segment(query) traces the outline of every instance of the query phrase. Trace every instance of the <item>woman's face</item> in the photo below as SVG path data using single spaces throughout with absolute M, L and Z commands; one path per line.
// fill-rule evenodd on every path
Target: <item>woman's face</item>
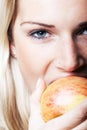
M 15 50 L 16 56 L 16 60 L 17 58 L 24 79 L 29 87 L 30 87 L 31 91 L 33 90 L 39 77 L 43 78 L 46 82 L 47 85 L 58 79 L 66 76 L 75 75 L 87 77 L 87 0 L 66 0 L 68 1 L 62 0 L 19 0 L 17 17 L 13 28 L 13 36 L 14 40 L 12 44 L 14 45 L 12 45 Z

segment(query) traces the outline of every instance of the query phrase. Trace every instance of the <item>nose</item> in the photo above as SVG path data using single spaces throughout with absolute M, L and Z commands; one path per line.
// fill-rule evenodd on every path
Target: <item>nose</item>
M 68 38 L 64 40 L 63 41 L 61 47 L 62 45 L 62 51 L 60 53 L 61 57 L 59 63 L 58 61 L 59 65 L 58 67 L 62 69 L 63 71 L 70 72 L 77 70 L 79 68 L 84 65 L 84 59 L 82 55 L 80 53 L 79 48 L 75 42 L 74 42 L 72 38 Z

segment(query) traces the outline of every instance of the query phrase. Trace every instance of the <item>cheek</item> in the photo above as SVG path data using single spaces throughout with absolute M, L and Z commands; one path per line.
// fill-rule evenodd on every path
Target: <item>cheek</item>
M 30 49 L 26 48 L 21 49 L 18 53 L 18 58 L 17 56 L 20 65 L 22 69 L 30 72 L 34 74 L 39 75 L 37 74 L 41 72 L 41 70 L 43 70 L 45 65 L 45 61 L 43 61 L 43 55 L 41 55 L 36 51 L 33 50 L 29 48 Z
M 43 48 L 39 46 L 39 47 L 34 45 L 33 47 L 33 45 L 29 45 L 25 46 L 21 44 L 22 45 L 17 45 L 16 49 L 17 51 L 17 59 L 19 63 L 20 68 L 23 76 L 25 80 L 28 84 L 29 85 L 35 87 L 36 81 L 37 81 L 39 77 L 45 77 L 45 72 L 48 66 L 49 62 L 50 62 L 52 57 L 51 56 L 51 51 L 47 52 L 49 51 L 46 51 L 46 47 L 44 50 Z

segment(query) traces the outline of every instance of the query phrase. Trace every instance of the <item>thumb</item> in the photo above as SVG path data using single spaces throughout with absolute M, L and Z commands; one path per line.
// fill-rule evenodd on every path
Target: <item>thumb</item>
M 30 118 L 29 125 L 30 125 L 32 130 L 34 130 L 34 128 L 31 127 L 35 127 L 35 128 L 35 130 L 37 126 L 40 125 L 38 126 L 42 125 L 43 125 L 44 121 L 43 122 L 41 111 L 40 102 L 40 98 L 42 93 L 46 87 L 46 86 L 43 80 L 41 79 L 40 78 L 37 82 L 35 91 L 33 92 L 30 98 Z M 36 124 L 38 123 L 38 125 Z

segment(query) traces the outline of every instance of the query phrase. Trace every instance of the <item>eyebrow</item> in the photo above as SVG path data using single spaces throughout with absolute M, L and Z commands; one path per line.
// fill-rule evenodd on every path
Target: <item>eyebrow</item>
M 50 28 L 55 28 L 55 26 L 53 25 L 43 23 L 31 21 L 26 21 L 24 22 L 23 22 L 20 24 L 21 26 L 25 24 L 29 24 L 42 26 Z M 82 28 L 83 27 L 87 26 L 87 21 L 85 21 L 80 23 L 79 23 L 78 27 Z
M 23 22 L 19 25 L 30 24 L 35 25 L 44 26 L 50 28 L 54 28 L 56 26 L 52 25 L 43 23 L 30 21 L 27 21 Z

